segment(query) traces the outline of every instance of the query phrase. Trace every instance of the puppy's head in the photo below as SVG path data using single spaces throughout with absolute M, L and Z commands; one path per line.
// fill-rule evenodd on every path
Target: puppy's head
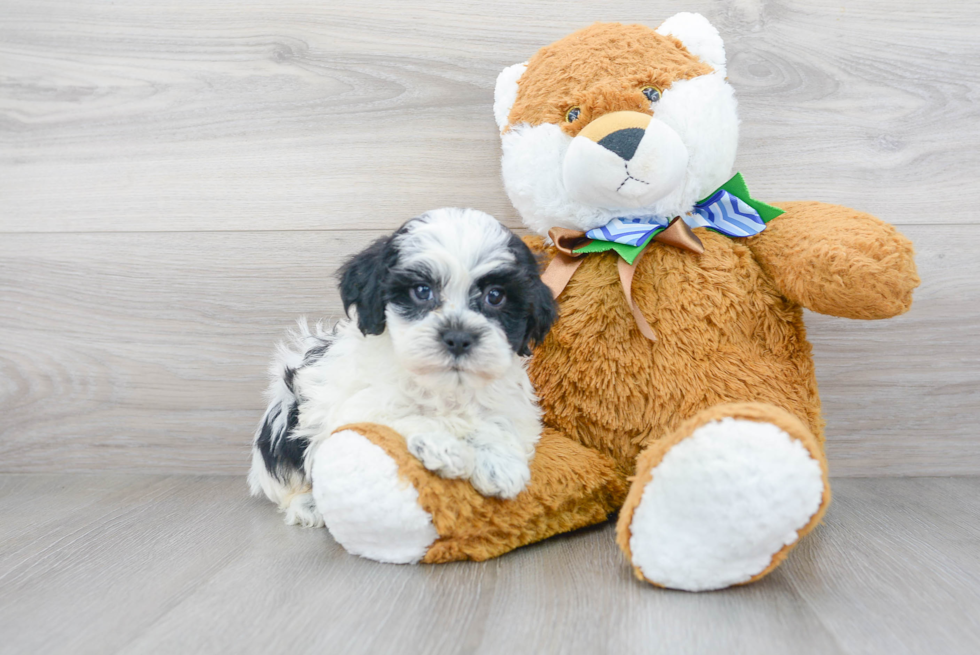
M 392 235 L 378 240 L 346 263 L 340 271 L 340 288 L 345 310 L 355 307 L 358 327 L 366 335 L 380 335 L 387 330 L 401 365 L 417 375 L 450 373 L 490 380 L 500 377 L 512 366 L 515 355 L 529 355 L 531 346 L 544 338 L 556 317 L 556 307 L 549 289 L 541 282 L 536 258 L 521 240 L 487 214 L 469 209 L 448 208 L 431 211 L 406 223 Z
M 617 218 L 651 215 L 679 216 L 729 178 L 734 162 L 738 136 L 738 122 L 734 92 L 725 79 L 725 50 L 717 30 L 699 14 L 683 13 L 666 20 L 656 31 L 642 25 L 594 24 L 539 50 L 526 64 L 517 64 L 502 71 L 496 83 L 494 113 L 502 135 L 502 173 L 507 193 L 529 227 L 543 235 L 556 226 L 588 231 Z

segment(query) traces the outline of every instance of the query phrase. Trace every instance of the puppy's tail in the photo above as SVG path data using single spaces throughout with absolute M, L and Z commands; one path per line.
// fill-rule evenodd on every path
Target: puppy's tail
M 255 434 L 252 451 L 252 463 L 248 478 L 249 487 L 253 496 L 263 494 L 282 507 L 289 504 L 292 496 L 308 490 L 309 482 L 304 470 L 304 455 L 310 441 L 306 438 L 295 434 L 299 416 L 299 402 L 295 376 L 298 370 L 313 363 L 329 349 L 334 337 L 334 333 L 325 331 L 319 323 L 311 330 L 305 319 L 299 319 L 297 330 L 289 334 L 289 343 L 279 343 L 270 371 L 270 383 L 266 393 L 269 403 Z

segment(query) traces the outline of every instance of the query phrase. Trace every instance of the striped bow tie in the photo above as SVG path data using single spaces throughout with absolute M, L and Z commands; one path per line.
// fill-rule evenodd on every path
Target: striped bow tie
M 730 237 L 746 237 L 756 235 L 765 229 L 767 223 L 784 212 L 778 208 L 752 198 L 740 173 L 736 173 L 731 179 L 693 207 L 684 217 L 669 217 L 651 216 L 614 219 L 602 227 L 583 232 L 562 228 L 553 228 L 548 232 L 558 252 L 542 276 L 542 280 L 549 286 L 556 299 L 581 263 L 581 256 L 590 253 L 614 250 L 620 255 L 618 266 L 620 279 L 626 299 L 640 332 L 651 341 L 656 341 L 655 334 L 632 297 L 631 286 L 640 254 L 653 241 L 678 247 L 699 254 L 704 250 L 701 241 L 692 231 L 692 227 L 704 227 Z
M 682 219 L 690 228 L 705 227 L 730 237 L 747 237 L 760 233 L 769 221 L 783 213 L 782 210 L 752 198 L 740 173 L 736 173 L 731 179 L 693 207 Z M 615 218 L 605 225 L 588 231 L 584 234 L 592 243 L 574 250 L 578 254 L 616 250 L 629 264 L 633 264 L 640 252 L 660 233 L 669 228 L 675 217 L 653 216 Z

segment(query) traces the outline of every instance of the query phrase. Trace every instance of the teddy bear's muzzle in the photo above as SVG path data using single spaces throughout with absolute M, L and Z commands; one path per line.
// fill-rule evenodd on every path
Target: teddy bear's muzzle
M 570 196 L 583 204 L 609 209 L 636 209 L 651 206 L 678 188 L 682 184 L 688 160 L 687 148 L 674 130 L 653 116 L 635 111 L 619 111 L 602 115 L 582 129 L 569 146 L 563 164 L 563 175 L 565 186 Z
M 580 131 L 579 135 L 591 140 L 618 155 L 627 162 L 633 157 L 643 138 L 652 116 L 634 111 L 619 111 L 606 114 L 593 121 Z

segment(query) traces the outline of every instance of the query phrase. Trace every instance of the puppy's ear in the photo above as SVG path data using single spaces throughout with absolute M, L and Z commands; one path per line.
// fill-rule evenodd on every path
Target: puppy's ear
M 526 280 L 526 295 L 527 309 L 525 334 L 517 354 L 523 356 L 529 356 L 532 348 L 544 340 L 558 316 L 558 307 L 551 290 L 541 280 L 539 262 L 528 246 L 517 236 L 513 235 L 508 246 L 514 254 Z
M 358 327 L 364 335 L 379 335 L 385 331 L 385 312 L 386 300 L 384 290 L 387 273 L 394 264 L 396 257 L 393 241 L 396 234 L 376 240 L 363 251 L 349 259 L 338 272 L 342 302 L 347 313 L 352 305 L 356 305 Z
M 547 335 L 558 316 L 558 308 L 551 291 L 536 274 L 532 279 L 528 292 L 529 310 L 527 321 L 527 328 L 521 349 L 518 354 L 522 356 L 530 356 L 531 348 L 542 342 Z

